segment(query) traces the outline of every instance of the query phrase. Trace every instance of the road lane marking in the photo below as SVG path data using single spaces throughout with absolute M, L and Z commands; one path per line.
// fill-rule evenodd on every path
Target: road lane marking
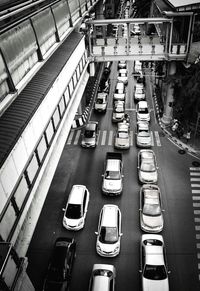
M 191 187 L 200 187 L 200 184 L 191 184 Z
M 200 243 L 197 243 L 196 246 L 199 250 L 200 247 Z
M 194 214 L 196 215 L 200 215 L 200 210 L 194 210 Z M 199 225 L 199 227 L 200 227 L 200 226 Z
M 195 194 L 200 194 L 200 189 L 196 190 L 192 190 L 192 193 Z
M 195 200 L 200 200 L 200 196 L 192 196 L 192 199 Z
M 191 183 L 192 182 L 196 181 L 200 181 L 200 178 L 190 178 Z
M 199 221 L 200 223 L 200 218 L 196 217 L 195 217 L 194 221 L 198 223 Z
M 108 145 L 113 145 L 113 131 L 110 131 L 109 134 Z
M 190 176 L 200 176 L 200 172 L 190 172 Z
M 193 203 L 193 207 L 200 207 L 200 203 Z
M 133 146 L 133 131 L 130 131 L 130 146 Z
M 101 145 L 105 145 L 107 132 L 108 131 L 104 130 L 102 136 Z
M 152 131 L 150 132 L 151 138 L 151 146 L 154 146 L 154 141 L 153 132 Z
M 200 234 L 196 234 L 196 239 L 200 239 Z
M 200 171 L 200 167 L 190 167 L 190 170 L 193 171 Z
M 154 133 L 156 140 L 156 142 L 157 146 L 161 146 L 160 138 L 159 135 L 158 131 L 155 131 Z
M 195 228 L 196 231 L 199 231 L 200 230 L 200 226 L 198 225 L 196 225 Z
M 78 130 L 76 133 L 75 140 L 74 141 L 74 145 L 77 145 L 78 143 L 81 132 L 81 130 Z

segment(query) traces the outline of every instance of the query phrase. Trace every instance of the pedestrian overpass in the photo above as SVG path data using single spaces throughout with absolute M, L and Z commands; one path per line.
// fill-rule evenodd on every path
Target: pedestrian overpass
M 193 13 L 189 12 L 176 13 L 172 12 L 165 12 L 163 17 L 157 18 L 110 19 L 90 20 L 86 21 L 86 41 L 88 44 L 91 61 L 100 62 L 107 61 L 130 60 L 157 61 L 172 61 L 174 60 L 187 61 L 190 47 L 193 18 Z M 140 28 L 140 31 L 135 33 L 134 30 L 135 25 Z

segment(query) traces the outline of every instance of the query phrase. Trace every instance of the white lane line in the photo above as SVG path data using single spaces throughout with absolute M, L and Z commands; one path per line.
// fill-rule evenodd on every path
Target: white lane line
M 199 225 L 197 226 L 196 224 L 195 229 L 197 231 L 199 231 L 200 230 L 200 226 Z
M 200 200 L 200 196 L 192 196 L 192 199 L 195 200 Z
M 79 144 L 78 143 L 81 132 L 81 130 L 78 130 L 75 137 L 74 144 L 75 145 Z
M 198 263 L 198 269 L 200 269 L 200 263 Z M 200 275 L 199 276 L 200 278 Z
M 200 222 L 200 218 L 196 217 L 195 216 L 194 220 L 196 223 Z
M 133 146 L 133 131 L 130 131 L 130 146 Z
M 200 167 L 190 167 L 190 170 L 195 171 L 200 171 Z
M 200 243 L 197 243 L 196 246 L 199 250 L 200 247 Z
M 71 144 L 74 133 L 74 131 L 71 131 L 67 141 L 68 146 L 70 144 Z
M 191 184 L 191 187 L 199 187 L 200 189 L 200 184 Z
M 200 207 L 200 203 L 193 203 L 193 207 Z
M 192 194 L 200 194 L 200 189 L 197 190 L 193 190 L 192 188 Z
M 200 210 L 194 210 L 194 215 L 200 215 Z
M 198 181 L 199 183 L 200 179 L 200 178 L 190 178 L 190 181 L 193 182 Z
M 200 253 L 197 253 L 197 258 L 200 259 Z M 200 278 L 200 275 L 199 276 Z
M 151 138 L 151 146 L 154 146 L 154 142 L 153 133 L 152 131 L 150 132 Z
M 200 238 L 200 234 L 196 234 L 196 239 L 199 240 Z
M 190 172 L 190 176 L 200 176 L 200 172 Z
M 104 130 L 102 136 L 101 145 L 105 145 L 107 132 L 108 131 Z
M 156 141 L 157 146 L 161 146 L 161 144 L 159 135 L 158 131 L 155 131 L 154 133 Z
M 113 145 L 113 131 L 110 131 L 109 134 L 108 145 Z

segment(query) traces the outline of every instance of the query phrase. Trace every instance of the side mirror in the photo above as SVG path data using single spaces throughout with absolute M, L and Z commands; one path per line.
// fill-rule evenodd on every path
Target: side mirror
M 142 270 L 139 270 L 139 273 L 142 273 Z
M 100 175 L 103 177 L 104 177 L 104 174 Z
M 141 207 L 139 210 L 140 211 L 142 211 Z
M 65 208 L 62 208 L 62 211 L 65 211 Z
M 124 177 L 124 175 L 121 176 Z
M 98 232 L 95 232 L 96 235 L 98 235 Z
M 120 233 L 120 236 L 124 235 L 122 234 L 124 233 Z
M 168 270 L 168 274 L 171 274 L 171 272 L 172 271 Z

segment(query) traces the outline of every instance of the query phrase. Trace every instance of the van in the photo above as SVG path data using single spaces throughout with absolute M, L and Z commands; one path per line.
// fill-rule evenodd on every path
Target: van
M 89 287 L 88 291 L 113 291 L 115 290 L 115 286 L 116 270 L 114 266 L 113 265 L 105 264 L 94 264 L 93 266 L 92 273 L 90 279 Z
M 68 202 L 67 200 L 66 208 L 63 209 L 64 213 L 63 220 L 63 225 L 66 229 L 71 230 L 79 230 L 83 228 L 85 223 L 86 215 L 88 207 L 89 199 L 89 192 L 85 185 L 74 185 L 73 186 L 69 195 Z
M 123 82 L 117 82 L 114 94 L 114 100 L 120 100 L 124 101 L 125 99 L 125 86 Z
M 97 253 L 101 256 L 106 257 L 114 257 L 118 255 L 120 251 L 120 243 L 122 234 L 121 231 L 121 212 L 118 206 L 113 204 L 108 204 L 104 205 L 100 213 L 99 218 L 98 231 L 94 233 L 97 235 L 96 248 Z

